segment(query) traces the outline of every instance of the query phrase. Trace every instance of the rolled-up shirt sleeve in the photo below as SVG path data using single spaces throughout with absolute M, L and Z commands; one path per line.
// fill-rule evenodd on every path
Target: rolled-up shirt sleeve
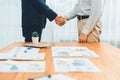
M 94 27 L 101 16 L 102 14 L 102 0 L 90 0 L 92 1 L 91 5 L 92 3 L 91 10 L 88 20 L 87 21 L 87 22 L 84 27 L 82 31 L 82 33 L 87 34 L 89 34 Z

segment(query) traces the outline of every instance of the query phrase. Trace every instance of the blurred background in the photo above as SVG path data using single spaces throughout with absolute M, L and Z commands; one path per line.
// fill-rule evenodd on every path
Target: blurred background
M 24 41 L 24 38 L 22 36 L 21 19 L 21 0 L 0 0 L 0 48 L 4 47 L 9 44 L 15 42 L 19 42 Z M 120 8 L 120 0 L 105 0 L 105 8 L 103 12 L 102 23 L 103 21 L 103 30 L 101 36 L 101 42 L 106 42 L 111 44 L 115 46 L 120 48 L 120 13 L 119 6 Z M 77 20 L 76 18 L 72 20 L 67 22 L 68 23 L 61 27 L 57 26 L 54 21 L 50 22 L 49 21 L 48 19 L 46 27 L 44 30 L 42 34 L 42 38 L 41 42 L 77 42 L 78 40 L 78 35 L 76 21 Z M 64 15 L 71 11 L 77 1 L 78 0 L 46 0 L 49 7 L 53 9 L 55 11 L 60 15 Z

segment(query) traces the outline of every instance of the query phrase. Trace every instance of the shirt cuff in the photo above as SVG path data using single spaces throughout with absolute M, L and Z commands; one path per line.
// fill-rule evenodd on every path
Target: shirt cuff
M 70 14 L 66 14 L 65 16 L 67 17 L 67 21 L 71 20 L 72 19 L 72 15 Z

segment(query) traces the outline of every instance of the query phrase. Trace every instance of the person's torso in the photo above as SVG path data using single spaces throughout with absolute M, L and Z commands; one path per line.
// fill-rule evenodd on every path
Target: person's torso
M 91 4 L 92 0 L 79 0 L 77 5 L 75 5 L 79 7 L 78 8 L 79 10 L 77 14 L 80 15 L 89 15 L 91 10 Z
M 44 14 L 43 15 L 42 10 L 39 9 L 38 11 L 38 7 L 37 9 L 35 5 L 35 0 L 22 0 L 22 25 L 40 25 L 41 27 L 45 27 L 46 22 L 46 18 Z M 45 1 L 44 0 L 44 2 L 45 2 Z

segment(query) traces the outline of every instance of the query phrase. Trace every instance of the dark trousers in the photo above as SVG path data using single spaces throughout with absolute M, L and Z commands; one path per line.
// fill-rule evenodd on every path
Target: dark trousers
M 43 28 L 40 28 L 40 26 L 35 25 L 33 26 L 22 26 L 23 35 L 25 39 L 25 42 L 32 42 L 32 33 L 35 31 L 39 33 L 39 42 L 40 42 Z

